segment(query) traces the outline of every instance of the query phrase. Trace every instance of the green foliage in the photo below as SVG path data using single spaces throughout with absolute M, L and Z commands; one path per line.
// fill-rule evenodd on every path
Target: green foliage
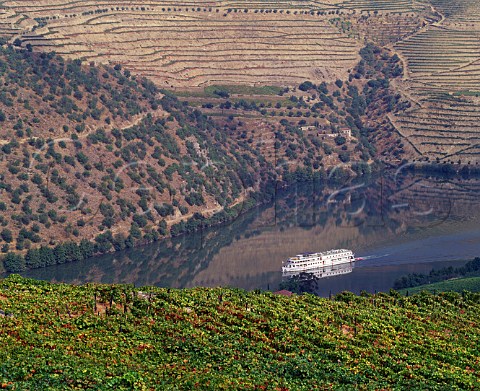
M 334 140 L 335 140 L 335 143 L 339 146 L 344 145 L 346 142 L 346 138 L 344 136 L 340 135 L 339 135 L 337 136 L 336 136 Z
M 11 230 L 5 228 L 1 231 L 0 235 L 3 240 L 8 243 L 12 242 L 13 238 L 13 236 Z
M 480 381 L 477 374 L 480 369 L 478 340 L 480 332 L 477 326 L 480 295 L 471 293 L 431 295 L 424 293 L 408 297 L 384 294 L 357 296 L 346 292 L 331 300 L 305 295 L 286 297 L 265 292 L 247 292 L 236 289 L 212 289 L 200 288 L 181 290 L 146 287 L 138 290 L 130 285 L 56 285 L 12 275 L 0 283 L 0 306 L 5 314 L 0 320 L 0 382 L 13 389 L 42 389 L 47 383 L 49 389 L 257 389 L 313 390 L 318 389 L 423 389 L 428 390 L 479 389 Z
M 315 86 L 312 82 L 308 81 L 304 81 L 304 82 L 300 84 L 298 88 L 302 91 L 309 91 L 311 89 L 315 88 Z
M 447 267 L 439 269 L 433 269 L 427 274 L 412 273 L 398 278 L 394 283 L 394 289 L 401 289 L 410 288 L 423 285 L 465 276 L 473 274 L 480 274 L 480 257 L 477 257 L 472 260 L 467 262 L 463 267 Z
M 201 206 L 202 205 L 205 203 L 204 199 L 201 193 L 197 192 L 191 192 L 191 193 L 185 196 L 185 199 L 188 204 L 192 206 L 195 205 Z
M 95 244 L 83 238 L 79 244 L 72 242 L 62 243 L 52 248 L 46 246 L 42 246 L 38 248 L 30 248 L 24 256 L 18 254 L 8 253 L 3 262 L 5 269 L 10 272 L 15 272 L 22 271 L 26 269 L 32 269 L 81 260 L 89 258 L 96 254 L 100 254 L 109 251 L 117 239 L 113 238 L 111 232 L 107 231 L 106 233 L 97 236 Z M 33 232 L 38 231 L 32 228 L 32 232 L 22 229 L 20 233 L 17 245 L 23 246 L 24 240 L 28 239 L 35 243 L 39 241 L 40 237 Z
M 343 151 L 338 154 L 338 155 L 341 162 L 346 163 L 350 161 L 350 153 L 347 151 Z
M 105 233 L 97 235 L 95 239 L 95 252 L 100 253 L 105 253 L 111 250 L 113 246 L 113 239 L 111 231 L 110 231 L 105 232 Z
M 282 90 L 282 88 L 274 86 L 259 86 L 235 85 L 213 85 L 205 87 L 205 88 L 203 93 L 199 94 L 185 93 L 189 96 L 200 96 L 211 97 L 218 96 L 217 92 L 223 92 L 229 94 L 254 95 L 278 95 Z
M 419 293 L 423 291 L 427 291 L 432 293 L 447 292 L 456 292 L 461 293 L 466 291 L 473 292 L 480 292 L 480 277 L 470 277 L 466 278 L 457 278 L 453 279 L 429 284 L 417 286 L 412 288 L 408 288 L 399 290 L 400 293 L 405 294 L 414 294 Z
M 319 278 L 314 275 L 314 274 L 306 272 L 302 272 L 282 281 L 280 285 L 280 289 L 290 291 L 294 293 L 300 294 L 305 293 L 316 294 L 318 288 Z
M 3 263 L 4 269 L 8 272 L 12 272 L 12 273 L 24 271 L 26 269 L 25 262 L 23 256 L 13 253 L 8 253 L 3 259 Z

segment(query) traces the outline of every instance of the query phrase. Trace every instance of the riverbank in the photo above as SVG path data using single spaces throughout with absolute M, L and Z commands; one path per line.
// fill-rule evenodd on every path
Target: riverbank
M 461 293 L 465 291 L 474 292 L 480 292 L 480 277 L 468 277 L 464 278 L 457 278 L 449 280 L 428 284 L 418 286 L 411 288 L 399 290 L 400 294 L 409 295 L 419 293 L 423 291 L 427 291 L 432 293 L 443 292 L 454 292 Z
M 352 173 L 344 169 L 333 170 L 329 176 L 323 171 L 313 171 L 298 170 L 289 174 L 285 180 L 263 183 L 260 190 L 242 194 L 230 205 L 225 207 L 219 207 L 179 217 L 169 221 L 163 220 L 157 225 L 150 225 L 145 235 L 137 228 L 131 229 L 128 235 L 117 232 L 115 227 L 106 230 L 91 240 L 85 238 L 77 242 L 73 241 L 63 242 L 55 246 L 43 246 L 21 251 L 9 251 L 5 254 L 0 256 L 0 273 L 18 273 L 23 271 L 84 260 L 96 256 L 118 252 L 126 249 L 144 246 L 165 239 L 175 237 L 211 227 L 227 224 L 255 207 L 265 204 L 274 200 L 278 192 L 291 186 L 308 184 L 312 183 L 326 186 L 328 182 L 339 183 L 351 179 Z M 371 177 L 371 170 L 367 169 L 365 173 L 356 177 Z
M 186 219 L 179 219 L 176 223 L 171 225 L 168 233 L 165 229 L 160 234 L 156 229 L 143 236 L 130 235 L 126 237 L 122 235 L 114 235 L 111 229 L 97 236 L 93 242 L 83 238 L 79 243 L 71 242 L 65 242 L 53 247 L 42 246 L 38 248 L 29 249 L 26 253 L 9 252 L 0 257 L 0 274 L 5 272 L 14 273 L 56 265 L 79 261 L 100 255 L 112 253 L 130 248 L 143 246 L 166 238 L 180 235 L 217 225 L 227 223 L 258 204 L 254 198 L 237 201 L 230 207 L 216 211 L 209 217 L 197 213 Z

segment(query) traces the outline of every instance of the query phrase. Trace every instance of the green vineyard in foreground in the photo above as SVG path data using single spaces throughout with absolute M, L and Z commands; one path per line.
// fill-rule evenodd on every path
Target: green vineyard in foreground
M 14 275 L 0 282 L 0 385 L 8 389 L 162 389 L 258 389 L 281 390 L 344 389 L 423 389 L 434 390 L 457 389 L 480 389 L 480 380 L 478 311 L 480 306 L 480 295 L 473 293 L 444 293 L 436 296 L 425 293 L 404 298 L 396 293 L 359 296 L 344 292 L 331 300 L 308 295 L 286 297 L 268 292 L 249 292 L 233 289 L 215 289 L 199 288 L 184 290 L 149 288 L 138 289 L 125 285 L 58 285 L 26 279 Z

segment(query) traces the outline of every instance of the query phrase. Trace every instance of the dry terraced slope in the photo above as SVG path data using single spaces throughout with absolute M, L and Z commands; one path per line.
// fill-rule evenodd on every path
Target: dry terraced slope
M 459 161 L 466 163 L 480 160 L 480 134 L 478 125 L 480 117 L 480 4 L 473 0 L 458 0 L 454 1 L 434 0 L 433 5 L 439 13 L 440 19 L 419 32 L 395 45 L 406 62 L 407 76 L 401 86 L 417 104 L 409 111 L 398 116 L 394 122 L 400 130 L 418 149 L 423 155 L 431 159 Z
M 208 217 L 217 212 L 215 222 L 230 220 L 237 215 L 231 208 L 240 204 L 251 190 L 260 190 L 273 178 L 289 180 L 326 177 L 325 171 L 341 162 L 369 161 L 377 154 L 374 145 L 380 136 L 384 147 L 400 159 L 406 151 L 381 120 L 379 112 L 401 110 L 404 104 L 384 81 L 371 83 L 369 78 L 384 80 L 387 75 L 399 77 L 401 72 L 400 60 L 370 44 L 360 52 L 364 62 L 352 70 L 356 80 L 317 85 L 303 83 L 297 94 L 276 102 L 257 103 L 237 99 L 226 109 L 227 102 L 217 98 L 209 110 L 227 110 L 226 117 L 209 117 L 166 92 L 160 94 L 153 83 L 130 75 L 129 71 L 116 67 L 83 65 L 77 60 L 66 60 L 52 54 L 30 52 L 10 46 L 0 51 L 0 119 L 2 125 L 0 156 L 0 211 L 0 244 L 2 252 L 29 250 L 23 264 L 7 262 L 9 271 L 40 267 L 57 262 L 51 257 L 37 256 L 35 248 L 41 245 L 56 246 L 61 242 L 94 239 L 100 252 L 153 240 L 160 235 L 177 234 L 193 229 L 199 223 L 208 225 L 196 211 Z M 246 121 L 266 125 L 258 135 Z M 299 128 L 314 121 L 319 127 Z M 362 166 L 355 164 L 353 170 L 363 170 Z M 59 256 L 60 263 L 65 261 L 65 256 Z
M 20 36 L 25 46 L 29 43 L 41 50 L 54 50 L 59 54 L 72 58 L 83 57 L 88 60 L 103 63 L 123 63 L 134 72 L 149 77 L 161 86 L 201 86 L 205 84 L 257 83 L 291 85 L 307 80 L 313 81 L 343 79 L 358 60 L 358 51 L 362 42 L 355 40 L 355 34 L 347 28 L 339 27 L 332 19 L 337 15 L 365 14 L 370 11 L 394 16 L 385 18 L 382 23 L 398 24 L 397 30 L 404 33 L 413 26 L 398 21 L 400 15 L 417 12 L 424 5 L 414 0 L 390 1 L 357 0 L 344 2 L 331 0 L 322 2 L 282 1 L 271 2 L 259 1 L 178 2 L 168 1 L 133 2 L 129 1 L 8 1 L 4 3 L 4 15 L 0 25 L 5 33 Z
M 393 44 L 406 65 L 405 81 L 396 85 L 414 104 L 409 111 L 389 118 L 400 132 L 416 148 L 418 153 L 432 160 L 477 161 L 479 149 L 478 123 L 480 111 L 478 95 L 480 76 L 480 50 L 479 3 L 474 0 L 400 0 L 357 0 L 316 2 L 284 1 L 271 2 L 263 1 L 247 2 L 243 1 L 191 2 L 156 1 L 144 2 L 120 1 L 23 1 L 4 1 L 0 24 L 0 32 L 14 40 L 19 36 L 23 46 L 30 44 L 37 50 L 51 50 L 70 58 L 82 57 L 93 62 L 125 64 L 133 73 L 148 76 L 161 87 L 190 87 L 211 84 L 241 84 L 294 85 L 304 80 L 314 81 L 344 79 L 359 59 L 358 51 L 365 38 L 383 45 Z
M 23 10 L 31 17 L 49 17 L 59 15 L 57 19 L 48 21 L 47 26 L 26 34 L 22 38 L 25 44 L 29 43 L 43 50 L 53 50 L 62 55 L 72 57 L 82 57 L 96 62 L 124 63 L 134 72 L 147 76 L 162 86 L 197 86 L 209 83 L 261 83 L 275 84 L 281 81 L 291 84 L 307 79 L 316 80 L 345 76 L 347 70 L 357 62 L 358 44 L 329 24 L 328 18 L 302 10 L 288 11 L 278 10 L 269 13 L 256 11 L 252 8 L 229 12 L 227 7 L 211 7 L 206 2 L 203 8 L 184 5 L 177 7 L 173 4 L 155 3 L 150 6 L 131 6 L 112 11 L 112 3 L 90 7 L 82 2 L 81 9 L 65 3 L 62 7 L 20 7 L 14 9 Z

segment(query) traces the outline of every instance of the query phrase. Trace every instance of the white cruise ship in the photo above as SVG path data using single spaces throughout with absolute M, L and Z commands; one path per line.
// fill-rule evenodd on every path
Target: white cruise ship
M 299 272 L 314 269 L 341 264 L 354 262 L 355 258 L 353 253 L 351 250 L 341 249 L 336 249 L 324 252 L 312 253 L 299 254 L 286 260 L 282 267 L 282 272 L 285 273 Z
M 324 278 L 347 274 L 352 272 L 354 267 L 354 262 L 350 262 L 348 263 L 344 263 L 336 265 L 330 265 L 319 268 L 313 269 L 308 269 L 307 273 L 319 279 Z M 282 277 L 286 279 L 299 275 L 303 272 L 304 273 L 306 271 L 297 271 L 295 272 L 289 271 L 282 273 Z

